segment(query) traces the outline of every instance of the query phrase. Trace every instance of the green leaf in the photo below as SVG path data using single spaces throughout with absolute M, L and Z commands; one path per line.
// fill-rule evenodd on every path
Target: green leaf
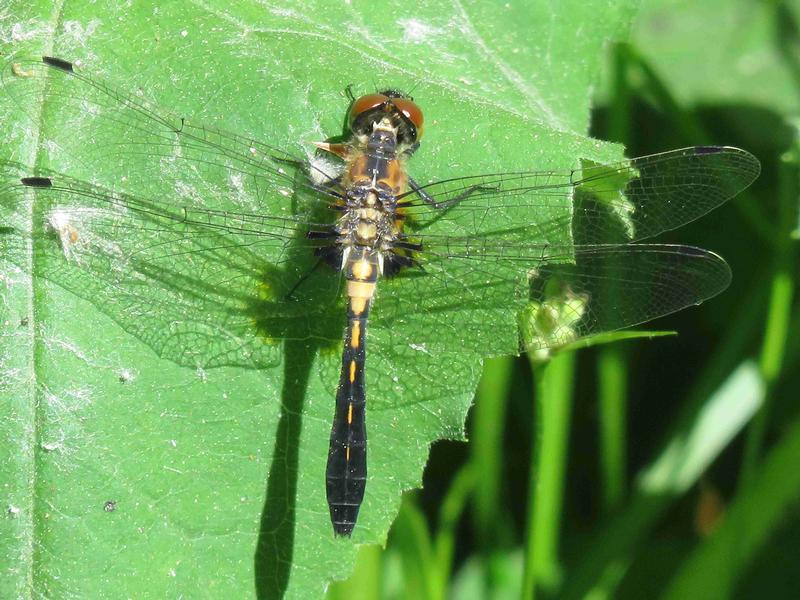
M 357 528 L 351 540 L 333 539 L 325 499 L 324 472 L 338 366 L 342 316 L 331 297 L 315 314 L 263 315 L 248 335 L 264 342 L 250 364 L 213 334 L 230 314 L 219 308 L 240 271 L 265 263 L 257 248 L 228 249 L 236 268 L 215 272 L 208 285 L 183 277 L 154 284 L 135 299 L 67 264 L 63 256 L 27 245 L 25 232 L 41 225 L 42 209 L 30 196 L 21 207 L 28 220 L 2 230 L 3 361 L 0 382 L 4 412 L 0 474 L 8 511 L 0 538 L 3 596 L 99 597 L 108 594 L 135 597 L 193 596 L 242 597 L 255 591 L 262 597 L 319 597 L 329 580 L 349 575 L 359 543 L 381 543 L 398 509 L 401 491 L 419 485 L 431 442 L 440 438 L 462 438 L 464 417 L 479 378 L 481 355 L 516 350 L 516 322 L 508 310 L 474 308 L 393 325 L 394 331 L 379 328 L 381 300 L 398 299 L 388 281 L 376 302 L 374 335 L 367 339 L 371 351 L 367 364 L 370 479 Z M 176 114 L 305 153 L 312 142 L 341 132 L 348 84 L 358 93 L 385 86 L 411 90 L 427 115 L 426 139 L 409 167 L 419 180 L 504 169 L 574 167 L 581 156 L 600 162 L 619 156 L 619 149 L 587 138 L 589 96 L 607 39 L 623 34 L 631 12 L 629 2 L 592 1 L 541 4 L 484 2 L 445 8 L 440 3 L 304 2 L 269 10 L 255 2 L 137 4 L 123 9 L 116 3 L 14 3 L 0 15 L 4 55 L 54 55 L 81 61 L 87 71 Z M 152 176 L 133 192 L 159 200 L 230 191 L 230 181 L 218 173 L 204 180 L 135 154 L 93 162 L 86 159 L 100 142 L 83 123 L 89 112 L 66 122 L 57 103 L 20 106 L 1 95 L 4 159 L 39 165 L 108 187 L 124 186 L 123 174 L 152 166 Z M 485 351 L 440 348 L 408 344 L 431 321 L 453 333 L 477 319 L 487 336 Z M 207 338 L 229 353 L 211 370 Z M 175 272 L 189 273 L 188 257 L 175 255 Z M 264 310 L 278 290 L 266 288 L 257 306 Z M 186 330 L 199 331 L 196 348 L 184 346 Z M 137 301 L 150 293 L 158 312 Z M 180 188 L 167 183 L 181 180 L 197 187 Z M 285 282 L 300 266 L 279 273 Z M 162 297 L 170 286 L 184 292 Z M 341 315 L 321 322 L 320 315 Z
M 590 169 L 592 173 L 600 169 L 607 172 L 603 178 L 604 183 L 594 182 L 588 182 L 580 187 L 580 193 L 592 195 L 598 203 L 606 207 L 621 228 L 626 239 L 631 240 L 636 239 L 637 233 L 632 215 L 636 212 L 635 204 L 626 198 L 625 193 L 627 184 L 639 173 L 621 173 L 605 168 L 601 165 L 592 161 L 583 160 L 582 169 Z

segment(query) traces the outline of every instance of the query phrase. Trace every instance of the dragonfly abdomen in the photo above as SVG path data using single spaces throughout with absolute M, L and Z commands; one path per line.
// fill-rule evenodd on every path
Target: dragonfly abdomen
M 341 373 L 336 396 L 336 405 L 331 435 L 326 475 L 327 495 L 331 519 L 336 534 L 349 536 L 355 524 L 364 493 L 367 475 L 365 408 L 366 404 L 365 371 L 366 348 L 365 344 L 368 315 L 379 273 L 378 253 L 367 246 L 354 246 L 347 252 L 345 267 L 348 300 L 347 317 Z

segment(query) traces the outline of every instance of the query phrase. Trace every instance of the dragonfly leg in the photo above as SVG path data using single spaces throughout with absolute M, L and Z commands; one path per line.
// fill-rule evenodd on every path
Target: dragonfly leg
M 333 188 L 341 187 L 342 176 L 340 176 L 333 179 L 333 178 L 323 184 L 308 184 L 308 187 L 322 194 L 330 196 L 332 195 L 343 200 L 343 195 Z
M 449 210 L 476 192 L 495 191 L 499 188 L 492 186 L 476 185 L 468 188 L 460 194 L 444 202 L 438 202 L 420 186 L 413 178 L 408 177 L 408 187 L 415 193 L 427 204 L 434 208 L 443 210 L 425 224 L 416 230 L 420 231 L 424 230 L 446 216 Z M 398 208 L 411 205 L 411 203 L 400 201 L 397 205 Z
M 439 203 L 430 195 L 426 192 L 422 188 L 412 177 L 408 177 L 408 185 L 410 189 L 420 197 L 423 201 L 432 206 L 439 209 Z M 402 204 L 398 202 L 398 206 L 402 206 Z
M 448 209 L 471 196 L 477 192 L 498 191 L 500 187 L 496 186 L 476 185 L 470 186 L 461 193 L 443 202 L 438 201 L 424 190 L 413 178 L 408 177 L 408 187 L 421 198 L 425 202 L 435 208 L 440 209 Z M 399 202 L 397 206 L 403 206 Z
M 409 158 L 420 148 L 420 143 L 416 142 L 408 148 L 404 150 L 402 154 Z

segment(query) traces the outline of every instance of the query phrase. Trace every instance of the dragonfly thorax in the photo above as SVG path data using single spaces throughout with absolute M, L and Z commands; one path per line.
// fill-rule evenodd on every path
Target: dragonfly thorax
M 333 152 L 345 159 L 345 167 L 340 181 L 344 192 L 339 208 L 341 215 L 333 226 L 333 245 L 318 249 L 317 254 L 333 267 L 348 272 L 348 262 L 355 256 L 372 256 L 376 266 L 376 274 L 392 276 L 411 263 L 408 253 L 409 246 L 402 231 L 403 217 L 397 214 L 397 196 L 405 191 L 408 181 L 403 162 L 398 155 L 398 133 L 396 119 L 387 117 L 373 123 L 371 133 L 362 135 L 355 133 L 353 138 L 347 145 L 322 148 Z
M 397 128 L 393 126 L 389 120 L 385 120 L 375 124 L 375 127 L 372 133 L 364 139 L 365 152 L 369 157 L 387 160 L 391 160 L 395 158 L 397 154 Z
M 387 206 L 379 201 L 372 202 L 366 201 L 358 206 L 349 207 L 340 218 L 335 228 L 338 234 L 338 242 L 343 248 L 355 246 L 362 246 L 379 251 L 390 251 L 399 234 L 393 202 Z M 373 200 L 377 196 L 372 191 L 364 196 L 369 200 Z
M 403 191 L 406 184 L 406 177 L 404 169 L 396 154 L 397 143 L 396 126 L 386 117 L 375 124 L 372 133 L 364 140 L 356 138 L 353 142 L 344 180 L 346 192 L 344 212 L 337 223 L 338 242 L 344 249 L 355 246 L 365 247 L 379 252 L 390 251 L 400 232 L 396 212 L 397 194 Z

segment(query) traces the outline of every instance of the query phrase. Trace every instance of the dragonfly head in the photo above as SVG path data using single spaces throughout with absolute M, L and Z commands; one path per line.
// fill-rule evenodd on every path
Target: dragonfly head
M 397 133 L 397 142 L 399 146 L 412 146 L 421 138 L 423 130 L 423 115 L 421 110 L 414 102 L 412 98 L 397 90 L 385 90 L 378 93 L 363 96 L 355 100 L 350 108 L 348 120 L 351 131 L 356 135 L 368 135 L 372 133 L 374 125 L 387 118 Z

